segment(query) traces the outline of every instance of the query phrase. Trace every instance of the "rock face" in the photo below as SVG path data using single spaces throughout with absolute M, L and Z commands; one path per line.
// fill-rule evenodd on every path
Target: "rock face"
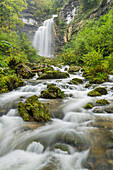
M 38 18 L 34 16 L 34 10 L 35 12 L 36 8 L 32 7 L 29 5 L 28 4 L 28 9 L 22 11 L 24 12 L 21 13 L 23 17 L 21 18 L 24 24 L 25 24 L 23 28 L 20 28 L 20 32 L 24 32 L 28 34 L 30 41 L 33 41 L 33 39 L 35 32 L 38 28 L 39 27 L 42 25 L 42 20 L 41 20 Z
M 84 18 L 84 13 L 81 13 L 82 14 L 78 15 L 78 9 L 80 14 L 81 4 L 79 0 L 69 0 L 69 2 L 63 7 L 59 13 L 58 19 L 57 17 L 55 20 L 55 33 L 56 31 L 55 38 L 55 42 L 56 46 L 55 47 L 55 51 L 56 53 L 60 51 L 60 50 L 64 45 L 66 42 L 70 41 L 72 35 L 76 33 L 85 25 L 84 20 L 87 20 L 92 18 L 96 18 L 98 19 L 99 17 L 107 12 L 109 12 L 108 11 L 112 5 L 112 0 L 106 0 L 106 3 L 104 3 L 105 1 L 103 0 L 103 4 L 102 1 L 96 8 L 92 9 L 92 11 L 91 12 L 86 14 Z M 74 19 L 74 23 L 73 21 Z
M 39 101 L 38 100 L 38 96 L 34 95 L 34 96 L 29 97 L 26 101 L 25 103 L 20 102 L 18 105 L 18 109 L 21 117 L 22 117 L 24 121 L 32 121 L 41 122 L 45 122 L 50 120 L 50 115 L 47 109 L 44 104 Z

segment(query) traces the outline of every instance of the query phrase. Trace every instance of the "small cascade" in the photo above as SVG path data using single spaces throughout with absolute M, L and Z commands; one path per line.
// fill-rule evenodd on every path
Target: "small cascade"
M 54 17 L 55 17 L 54 15 L 51 19 L 45 20 L 43 26 L 39 27 L 34 36 L 33 45 L 38 51 L 38 53 L 40 56 L 49 57 L 53 57 L 54 55 Z

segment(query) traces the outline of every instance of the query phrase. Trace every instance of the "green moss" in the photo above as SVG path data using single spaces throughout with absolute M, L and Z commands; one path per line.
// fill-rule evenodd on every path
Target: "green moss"
M 65 97 L 64 92 L 62 92 L 60 88 L 56 87 L 55 84 L 48 84 L 47 86 L 47 90 L 41 92 L 41 96 L 39 97 L 49 99 L 64 98 Z
M 92 109 L 93 107 L 91 103 L 89 103 L 85 105 L 84 108 L 87 109 Z
M 93 97 L 94 96 L 100 96 L 102 95 L 98 92 L 94 90 L 93 90 L 89 92 L 88 95 L 89 96 Z
M 86 84 L 85 87 L 86 88 L 90 87 L 92 85 L 90 84 Z
M 99 88 L 95 88 L 95 91 L 99 92 L 101 95 L 106 95 L 107 93 L 107 91 L 105 87 L 97 87 Z
M 74 78 L 73 77 L 72 82 L 75 84 L 76 82 L 80 84 L 84 83 L 83 82 L 83 80 L 78 78 Z M 74 83 L 74 82 L 75 82 L 75 83 Z
M 41 122 L 45 122 L 50 120 L 50 114 L 47 109 L 45 105 L 39 101 L 38 100 L 38 96 L 34 95 L 34 96 L 29 97 L 26 101 L 25 103 L 20 102 L 18 105 L 18 109 L 21 117 L 22 117 L 24 121 L 34 121 Z
M 101 100 L 97 100 L 96 103 L 98 104 L 105 105 L 109 104 L 108 100 L 104 99 L 99 99 Z
M 15 75 L 8 75 L 10 76 L 5 76 L 1 78 L 0 79 L 0 93 L 3 93 L 11 91 L 14 89 L 18 88 L 16 87 L 24 86 L 25 84 L 22 79 L 21 79 Z
M 40 79 L 60 79 L 69 77 L 69 74 L 65 72 L 55 71 L 46 71 L 48 72 L 42 74 L 37 78 Z
M 70 73 L 77 72 L 81 69 L 80 68 L 79 66 L 70 66 L 69 71 Z

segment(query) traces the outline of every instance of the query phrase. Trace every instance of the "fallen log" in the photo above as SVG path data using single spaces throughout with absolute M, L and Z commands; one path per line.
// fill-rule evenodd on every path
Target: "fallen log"
M 42 72 L 46 69 L 44 68 L 40 69 L 34 70 L 31 70 L 31 72 L 41 72 L 42 70 Z

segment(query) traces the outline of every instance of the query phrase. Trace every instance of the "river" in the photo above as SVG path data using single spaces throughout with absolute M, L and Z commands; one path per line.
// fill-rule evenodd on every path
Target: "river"
M 81 70 L 75 74 L 70 74 L 70 78 L 63 79 L 59 80 L 36 80 L 37 76 L 30 80 L 25 80 L 26 86 L 17 89 L 8 93 L 0 94 L 0 115 L 1 113 L 0 122 L 0 170 L 84 170 L 88 169 L 101 170 L 113 170 L 113 141 L 112 137 L 113 129 L 113 113 L 109 114 L 105 112 L 101 113 L 95 113 L 94 110 L 97 106 L 95 106 L 91 109 L 86 110 L 84 107 L 87 103 L 95 103 L 97 99 L 107 98 L 112 104 L 113 93 L 110 89 L 113 85 L 112 81 L 101 84 L 100 86 L 107 88 L 108 93 L 109 94 L 97 97 L 91 97 L 87 96 L 88 92 L 95 88 L 96 84 L 88 88 L 85 88 L 85 84 L 88 82 L 82 76 Z M 45 124 L 39 123 L 34 123 L 24 122 L 20 116 L 17 110 L 17 105 L 19 101 L 24 101 L 30 96 L 35 95 L 39 96 L 41 91 L 45 89 L 48 83 L 54 83 L 68 96 L 64 99 L 56 100 L 43 99 L 39 98 L 40 101 L 45 102 L 51 102 L 50 109 L 52 117 L 51 121 Z M 83 84 L 76 85 L 67 83 L 72 79 L 77 77 L 83 79 Z M 62 69 L 55 67 L 53 68 L 63 71 L 69 66 L 63 66 Z M 99 108 L 103 106 L 98 106 Z

